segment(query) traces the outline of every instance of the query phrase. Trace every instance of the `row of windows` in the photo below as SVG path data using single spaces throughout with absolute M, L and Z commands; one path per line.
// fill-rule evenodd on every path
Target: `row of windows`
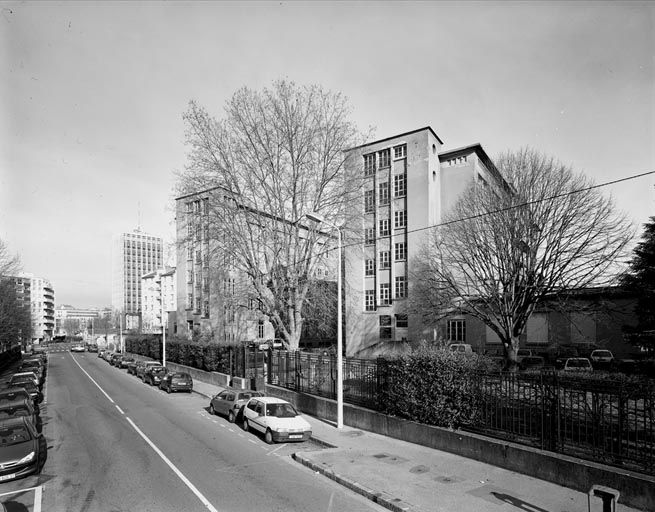
M 406 174 L 393 175 L 393 186 L 394 198 L 406 196 L 407 184 Z M 388 181 L 378 183 L 378 196 L 379 206 L 384 206 L 390 204 L 390 185 Z M 366 213 L 372 213 L 375 209 L 375 190 L 368 190 L 364 192 L 364 209 Z
M 463 164 L 467 162 L 467 156 L 465 155 L 466 156 L 455 157 L 447 160 L 446 162 L 448 166 L 451 166 Z
M 198 200 L 186 202 L 185 206 L 187 213 L 197 213 L 195 214 L 201 213 L 206 215 L 209 211 L 209 203 L 208 198 L 203 198 L 202 200 Z
M 394 261 L 403 261 L 407 259 L 406 246 L 406 242 L 395 244 L 394 251 Z M 379 254 L 380 270 L 389 269 L 391 265 L 390 260 L 390 251 L 380 251 Z M 375 260 L 371 258 L 365 260 L 365 276 L 375 276 Z
M 391 156 L 391 150 L 388 148 L 375 153 L 370 153 L 363 156 L 364 160 L 364 172 L 367 176 L 375 173 L 376 167 L 376 155 L 377 157 L 377 168 L 380 169 L 385 168 L 390 166 Z M 406 158 L 406 144 L 393 147 L 393 153 L 394 159 Z
M 378 306 L 387 306 L 391 304 L 391 283 L 381 283 L 379 287 L 379 297 Z M 395 299 L 403 299 L 407 297 L 407 281 L 405 276 L 399 276 L 395 278 Z M 373 311 L 376 309 L 375 298 L 375 290 L 365 290 L 365 302 L 364 306 L 366 311 Z
M 406 210 L 394 212 L 394 229 L 404 229 L 407 225 L 407 214 Z M 379 236 L 382 237 L 390 236 L 390 219 L 380 219 L 378 226 L 379 226 Z M 365 244 L 374 244 L 376 239 L 375 228 L 366 228 L 364 240 Z

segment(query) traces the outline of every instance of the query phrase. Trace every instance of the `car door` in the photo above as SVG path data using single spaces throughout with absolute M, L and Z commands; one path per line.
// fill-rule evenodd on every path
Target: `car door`
M 227 415 L 229 411 L 229 408 L 231 404 L 229 400 L 233 393 L 227 391 L 223 391 L 218 395 L 215 407 L 218 413 L 222 415 Z
M 265 410 L 265 404 L 258 401 L 254 411 L 255 415 L 252 421 L 254 428 L 261 432 L 265 432 L 267 427 L 266 423 Z

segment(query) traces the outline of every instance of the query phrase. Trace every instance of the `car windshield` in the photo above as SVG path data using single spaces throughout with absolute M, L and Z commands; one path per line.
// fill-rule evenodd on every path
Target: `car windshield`
M 568 366 L 571 367 L 578 368 L 582 368 L 589 367 L 589 363 L 587 360 L 581 359 L 573 359 L 568 362 Z
M 22 425 L 17 425 L 10 428 L 0 427 L 0 446 L 7 446 L 16 444 L 28 441 L 31 439 L 31 435 L 26 427 Z
M 598 350 L 593 352 L 596 357 L 611 357 L 612 355 L 610 351 L 604 350 Z
M 282 418 L 289 418 L 296 417 L 298 414 L 294 407 L 290 404 L 266 404 L 266 416 L 272 416 Z

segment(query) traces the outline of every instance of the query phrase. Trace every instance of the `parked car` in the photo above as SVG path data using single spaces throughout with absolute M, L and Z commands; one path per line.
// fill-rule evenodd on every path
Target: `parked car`
M 168 372 L 167 368 L 161 365 L 156 366 L 151 366 L 145 369 L 143 380 L 144 383 L 148 383 L 151 385 L 155 385 L 159 386 L 161 382 L 162 378 L 164 378 Z
M 24 417 L 17 417 L 0 420 L 0 482 L 10 480 L 41 472 L 47 456 L 47 444 L 44 436 L 37 431 L 28 418 Z
M 32 360 L 23 360 L 19 366 L 18 370 L 21 372 L 30 371 L 36 373 L 39 378 L 43 380 L 45 373 L 45 367 L 40 360 L 36 360 L 30 359 Z
M 521 348 L 517 350 L 517 361 L 520 363 L 523 357 L 526 357 L 533 356 L 532 350 L 530 349 Z
M 136 363 L 135 359 L 132 357 L 127 356 L 123 356 L 120 360 L 120 362 L 116 362 L 116 366 L 122 369 L 123 369 L 127 368 L 130 363 Z
M 127 359 L 123 359 L 121 366 L 126 368 L 128 374 L 136 374 L 136 367 L 138 363 L 138 362 L 134 360 L 128 361 L 124 366 L 123 364 L 126 360 Z
M 35 411 L 31 398 L 18 397 L 13 400 L 0 402 L 0 420 L 7 418 L 23 416 L 29 418 L 32 423 L 36 428 L 39 433 L 41 430 L 41 420 L 40 415 Z
M 87 344 L 86 350 L 89 352 L 98 352 L 98 345 L 94 343 L 89 343 L 91 344 Z
M 107 351 L 103 349 L 102 349 L 98 351 L 97 356 L 100 358 L 104 358 L 104 355 Z
M 613 362 L 614 358 L 613 353 L 609 350 L 603 349 L 599 349 L 591 352 L 590 356 L 590 360 L 594 363 L 609 364 Z
M 81 352 L 85 352 L 86 350 L 84 345 L 79 343 L 71 346 L 70 351 L 71 352 L 77 352 L 77 353 Z
M 112 353 L 108 361 L 113 366 L 119 366 L 120 362 L 123 357 L 123 355 L 119 353 L 114 353 L 113 355 Z
M 230 423 L 234 423 L 241 408 L 253 397 L 260 397 L 264 395 L 256 391 L 247 391 L 236 389 L 227 388 L 213 397 L 210 402 L 210 412 L 213 416 L 219 414 L 227 417 Z
M 145 373 L 147 369 L 152 367 L 161 366 L 161 364 L 157 361 L 141 361 L 139 365 L 137 365 L 135 375 L 143 381 L 145 382 Z
M 36 413 L 36 414 L 40 414 L 40 408 L 38 404 L 38 400 L 35 400 L 33 396 L 23 387 L 13 387 L 0 390 L 0 404 L 7 403 L 21 398 L 29 400 L 32 404 Z
M 563 370 L 566 371 L 575 371 L 590 372 L 594 370 L 589 359 L 577 357 L 578 358 L 568 358 L 565 363 Z
M 11 377 L 9 381 L 9 386 L 13 386 L 18 385 L 25 382 L 33 382 L 35 386 L 40 387 L 41 382 L 38 376 L 34 372 L 30 371 L 28 372 L 22 372 L 14 373 Z
M 14 385 L 10 385 L 2 391 L 8 391 L 18 389 L 22 389 L 26 391 L 30 396 L 35 406 L 42 402 L 43 396 L 38 387 L 35 385 L 33 381 L 26 381 Z
M 529 370 L 538 370 L 542 369 L 546 366 L 544 358 L 540 356 L 523 356 L 519 363 L 519 368 L 524 371 Z
M 193 381 L 191 376 L 187 373 L 177 372 L 167 373 L 161 380 L 159 387 L 161 389 L 167 391 L 167 393 L 178 391 L 185 391 L 190 393 L 193 388 Z
M 282 399 L 271 397 L 257 397 L 249 399 L 243 410 L 243 428 L 247 431 L 254 431 L 262 433 L 266 442 L 270 444 L 275 442 L 304 441 L 310 438 L 312 433 L 310 424 L 300 415 L 292 404 Z
M 562 369 L 569 358 L 576 358 L 580 356 L 576 347 L 570 346 L 559 346 L 555 355 L 555 365 L 557 369 Z
M 466 354 L 472 354 L 473 352 L 472 346 L 470 344 L 460 343 L 453 343 L 448 346 L 448 350 L 451 352 L 461 353 Z

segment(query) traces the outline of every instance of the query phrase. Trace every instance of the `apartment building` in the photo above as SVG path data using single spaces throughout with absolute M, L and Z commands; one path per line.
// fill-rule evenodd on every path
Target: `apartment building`
M 176 285 L 175 278 L 176 272 L 174 267 L 159 269 L 142 276 L 141 292 L 142 296 L 141 302 L 142 306 L 142 331 L 148 333 L 161 333 L 163 326 L 166 326 L 166 332 L 175 333 L 175 321 L 169 318 L 171 313 L 176 313 L 177 309 Z M 170 325 L 171 320 L 173 324 L 173 330 Z
M 114 236 L 112 244 L 112 307 L 114 312 L 123 315 L 123 329 L 139 329 L 142 296 L 141 293 L 141 276 L 163 267 L 163 239 L 137 230 L 130 233 L 124 233 Z
M 221 200 L 230 201 L 229 194 L 219 186 L 183 196 L 176 199 L 177 275 L 177 328 L 179 334 L 191 337 L 194 333 L 211 337 L 216 343 L 237 344 L 276 338 L 275 329 L 268 316 L 261 311 L 259 298 L 255 291 L 250 278 L 237 264 L 234 253 L 225 251 L 224 247 L 230 243 L 220 232 L 220 228 L 210 223 L 210 205 L 212 201 Z M 252 222 L 259 224 L 263 238 L 282 224 L 288 229 L 309 230 L 307 226 L 277 218 L 266 213 L 249 209 Z M 316 266 L 314 277 L 317 281 L 332 282 L 336 280 L 336 254 L 331 254 Z M 326 236 L 326 244 L 331 242 Z
M 480 186 L 506 186 L 502 177 L 480 144 L 476 144 L 442 152 L 443 142 L 430 126 L 395 136 L 376 141 L 348 150 L 350 166 L 360 169 L 366 181 L 362 203 L 353 207 L 363 209 L 363 237 L 359 243 L 347 243 L 345 251 L 345 303 L 346 355 L 358 357 L 372 357 L 399 349 L 409 340 L 433 339 L 437 332 L 433 326 L 422 325 L 417 317 L 407 313 L 406 304 L 408 295 L 411 291 L 410 266 L 430 232 L 430 228 L 438 224 L 468 186 L 473 182 Z

